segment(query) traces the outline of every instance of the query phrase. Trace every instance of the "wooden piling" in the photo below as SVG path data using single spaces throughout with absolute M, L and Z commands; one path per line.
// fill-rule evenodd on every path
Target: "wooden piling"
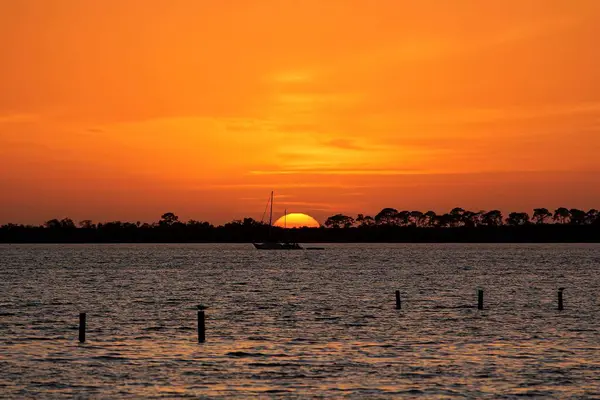
M 400 291 L 398 290 L 397 289 L 395 293 L 396 301 L 396 309 L 401 309 L 401 304 Z
M 80 343 L 84 343 L 86 339 L 85 334 L 86 336 L 86 313 L 80 313 L 79 316 L 79 341 Z
M 205 314 L 204 310 L 198 310 L 198 314 L 197 317 L 198 321 L 197 325 L 198 335 L 198 342 L 200 343 L 204 343 L 205 341 Z
M 482 289 L 478 289 L 478 308 L 479 310 L 483 310 L 483 291 Z
M 561 311 L 564 309 L 563 302 L 563 294 L 564 288 L 559 288 L 558 291 L 558 310 Z

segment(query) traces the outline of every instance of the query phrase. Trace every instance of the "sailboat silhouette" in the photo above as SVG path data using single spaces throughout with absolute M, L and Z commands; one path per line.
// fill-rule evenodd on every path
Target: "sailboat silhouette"
M 272 225 L 273 207 L 273 203 L 274 193 L 272 190 L 269 201 L 268 206 L 270 205 L 269 224 L 269 241 L 261 243 L 253 243 L 255 248 L 261 250 L 299 250 L 303 249 L 298 243 L 292 242 L 282 242 L 272 241 Z M 285 212 L 285 220 L 287 223 L 287 209 Z

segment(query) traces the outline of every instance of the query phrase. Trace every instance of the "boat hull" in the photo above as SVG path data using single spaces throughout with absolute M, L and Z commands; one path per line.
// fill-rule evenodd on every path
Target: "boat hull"
M 302 250 L 303 248 L 297 243 L 289 243 L 269 242 L 263 243 L 253 243 L 255 248 L 261 250 Z

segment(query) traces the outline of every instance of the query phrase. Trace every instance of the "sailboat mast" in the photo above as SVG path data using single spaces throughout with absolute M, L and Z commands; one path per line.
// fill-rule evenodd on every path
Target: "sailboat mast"
M 271 236 L 272 223 L 273 205 L 273 191 L 271 192 L 270 207 L 269 225 L 269 236 Z
M 284 212 L 284 229 L 288 228 L 287 227 L 287 209 L 285 209 Z

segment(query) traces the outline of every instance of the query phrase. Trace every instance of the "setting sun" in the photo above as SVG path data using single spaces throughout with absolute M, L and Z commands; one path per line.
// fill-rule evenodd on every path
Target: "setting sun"
M 281 217 L 276 221 L 274 225 L 280 227 L 294 228 L 309 227 L 321 227 L 318 221 L 312 217 L 306 214 L 302 213 L 291 213 Z

